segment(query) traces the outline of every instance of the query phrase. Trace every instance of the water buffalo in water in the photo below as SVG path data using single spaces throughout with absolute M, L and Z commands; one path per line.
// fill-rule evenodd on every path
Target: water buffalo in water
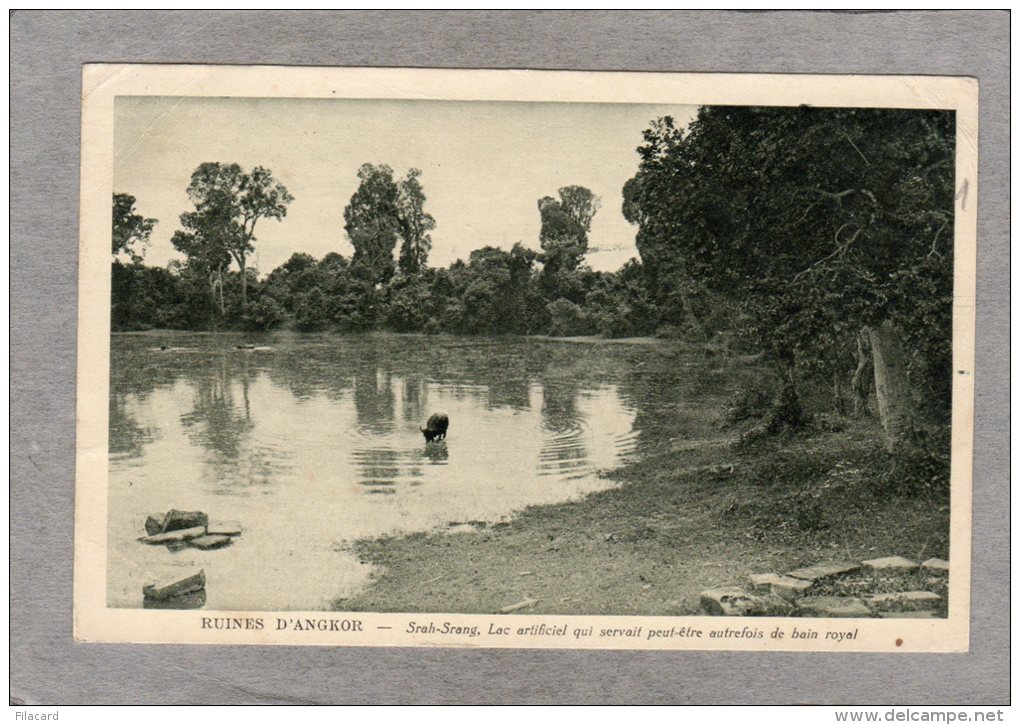
M 430 416 L 426 424 L 426 428 L 419 428 L 423 434 L 427 443 L 440 439 L 445 439 L 447 430 L 449 426 L 449 417 L 445 414 L 437 413 Z

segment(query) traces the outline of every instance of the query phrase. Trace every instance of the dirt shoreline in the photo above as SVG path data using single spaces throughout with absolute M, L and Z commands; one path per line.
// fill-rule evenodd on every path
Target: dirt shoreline
M 661 432 L 645 444 L 639 458 L 606 475 L 619 486 L 574 501 L 530 507 L 505 524 L 457 526 L 429 533 L 359 541 L 355 552 L 377 570 L 369 589 L 354 597 L 333 603 L 339 611 L 489 613 L 531 598 L 537 602 L 519 614 L 690 615 L 699 611 L 699 592 L 713 586 L 739 583 L 751 573 L 786 570 L 822 559 L 858 560 L 893 554 L 909 557 L 948 556 L 948 507 L 934 498 L 894 497 L 876 492 L 874 481 L 881 471 L 872 461 L 881 434 L 874 420 L 848 421 L 842 431 L 817 431 L 750 450 L 737 450 L 727 438 L 693 443 Z

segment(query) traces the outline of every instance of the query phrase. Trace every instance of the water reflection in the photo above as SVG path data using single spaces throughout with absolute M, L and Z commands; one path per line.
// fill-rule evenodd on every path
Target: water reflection
M 706 395 L 694 372 L 659 366 L 656 376 L 643 374 L 639 358 L 652 354 L 622 346 L 594 351 L 588 346 L 518 340 L 480 341 L 378 336 L 281 335 L 262 342 L 256 350 L 237 350 L 238 335 L 179 336 L 165 352 L 147 336 L 117 336 L 113 339 L 110 406 L 109 599 L 113 606 L 142 606 L 139 580 L 172 567 L 202 566 L 208 571 L 208 609 L 317 609 L 363 585 L 369 573 L 349 554 L 346 542 L 368 536 L 424 530 L 453 521 L 497 521 L 529 505 L 566 500 L 612 485 L 596 473 L 616 466 L 634 449 L 642 430 L 668 414 L 690 420 L 692 435 L 706 435 L 697 411 Z M 171 508 L 206 511 L 214 518 L 240 521 L 246 530 L 233 547 L 215 552 L 182 551 L 169 561 L 161 547 L 141 547 L 135 540 L 146 515 Z M 432 412 L 445 412 L 451 420 L 448 440 L 426 444 L 418 429 Z
M 129 396 L 121 392 L 111 391 L 109 406 L 109 451 L 111 456 L 117 458 L 136 458 L 141 455 L 144 445 L 153 439 L 155 431 L 148 427 L 140 425 L 129 406 Z
M 362 430 L 372 433 L 381 434 L 392 430 L 394 421 L 394 396 L 392 388 L 392 378 L 389 371 L 370 358 L 355 371 L 354 399 L 357 416 L 357 424 Z
M 401 411 L 403 420 L 415 421 L 427 419 L 428 393 L 424 378 L 419 374 L 410 373 L 403 379 L 402 392 L 402 406 Z
M 193 399 L 192 410 L 181 416 L 182 427 L 201 445 L 214 454 L 221 461 L 236 461 L 239 457 L 246 438 L 254 428 L 249 395 L 252 373 L 248 360 L 244 359 L 240 362 L 222 356 L 204 361 L 195 366 L 189 381 Z

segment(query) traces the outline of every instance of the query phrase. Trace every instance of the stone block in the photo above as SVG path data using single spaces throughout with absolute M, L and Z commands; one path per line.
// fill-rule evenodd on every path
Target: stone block
M 945 560 L 936 558 L 931 558 L 921 563 L 921 567 L 926 570 L 933 573 L 945 574 L 949 574 L 949 562 Z
M 206 531 L 205 526 L 183 529 L 140 538 L 143 543 L 152 544 L 166 544 L 171 542 L 188 540 L 205 535 Z
M 172 508 L 165 516 L 162 527 L 162 532 L 167 532 L 198 527 L 206 527 L 209 521 L 207 514 L 199 511 L 180 511 Z
M 749 616 L 766 614 L 766 604 L 759 598 L 738 587 L 721 587 L 700 592 L 700 604 L 708 614 L 719 616 Z
M 785 576 L 779 576 L 777 580 L 772 582 L 770 586 L 771 593 L 784 599 L 792 601 L 805 595 L 806 591 L 812 587 L 813 583 L 812 581 Z
M 906 592 L 883 593 L 870 596 L 868 600 L 872 607 L 881 610 L 892 608 L 908 610 L 935 609 L 941 600 L 940 596 L 932 592 L 924 591 L 908 591 Z
M 802 616 L 819 617 L 870 617 L 871 611 L 864 602 L 859 599 L 850 597 L 840 597 L 821 596 L 817 597 L 806 597 L 795 601 L 797 608 Z
M 208 534 L 188 540 L 187 545 L 204 550 L 221 548 L 230 544 L 232 541 L 231 537 L 223 535 L 208 535 Z
M 206 528 L 207 534 L 214 535 L 237 536 L 242 533 L 241 525 L 237 522 L 230 521 L 226 522 L 216 521 L 210 521 Z
M 162 526 L 165 519 L 165 513 L 156 513 L 158 514 L 149 515 L 146 520 L 144 526 L 147 535 L 155 535 L 163 531 Z
M 760 597 L 764 607 L 764 616 L 788 616 L 793 613 L 794 607 L 792 603 L 781 597 L 774 594 L 767 594 Z
M 820 579 L 852 573 L 857 571 L 861 568 L 858 563 L 842 561 L 823 561 L 810 566 L 801 568 L 788 572 L 787 576 L 810 581 L 815 581 Z
M 781 575 L 774 573 L 759 573 L 757 574 L 752 574 L 747 578 L 753 590 L 754 589 L 767 589 L 775 581 L 781 578 Z
M 206 601 L 206 591 L 204 588 L 199 590 L 181 595 L 164 599 L 159 599 L 147 597 L 143 597 L 143 609 L 176 609 L 180 610 L 189 609 L 198 609 L 205 605 Z
M 143 586 L 143 594 L 145 598 L 160 600 L 164 600 L 198 591 L 204 589 L 206 582 L 204 570 L 198 572 L 185 577 L 175 577 Z
M 871 569 L 883 571 L 914 570 L 918 567 L 918 563 L 900 556 L 890 556 L 881 558 L 863 561 L 862 564 L 866 569 Z

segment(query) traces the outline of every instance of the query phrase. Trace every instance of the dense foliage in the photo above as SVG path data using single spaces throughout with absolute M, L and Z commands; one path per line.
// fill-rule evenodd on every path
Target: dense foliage
M 694 330 L 736 329 L 787 369 L 850 379 L 858 330 L 885 323 L 894 324 L 904 337 L 915 379 L 929 387 L 929 397 L 942 411 L 948 410 L 950 384 L 954 138 L 955 119 L 952 112 L 872 109 L 706 107 L 686 129 L 679 129 L 666 117 L 646 131 L 639 172 L 625 187 L 625 216 L 639 227 L 637 241 L 655 305 L 664 320 L 682 320 Z

